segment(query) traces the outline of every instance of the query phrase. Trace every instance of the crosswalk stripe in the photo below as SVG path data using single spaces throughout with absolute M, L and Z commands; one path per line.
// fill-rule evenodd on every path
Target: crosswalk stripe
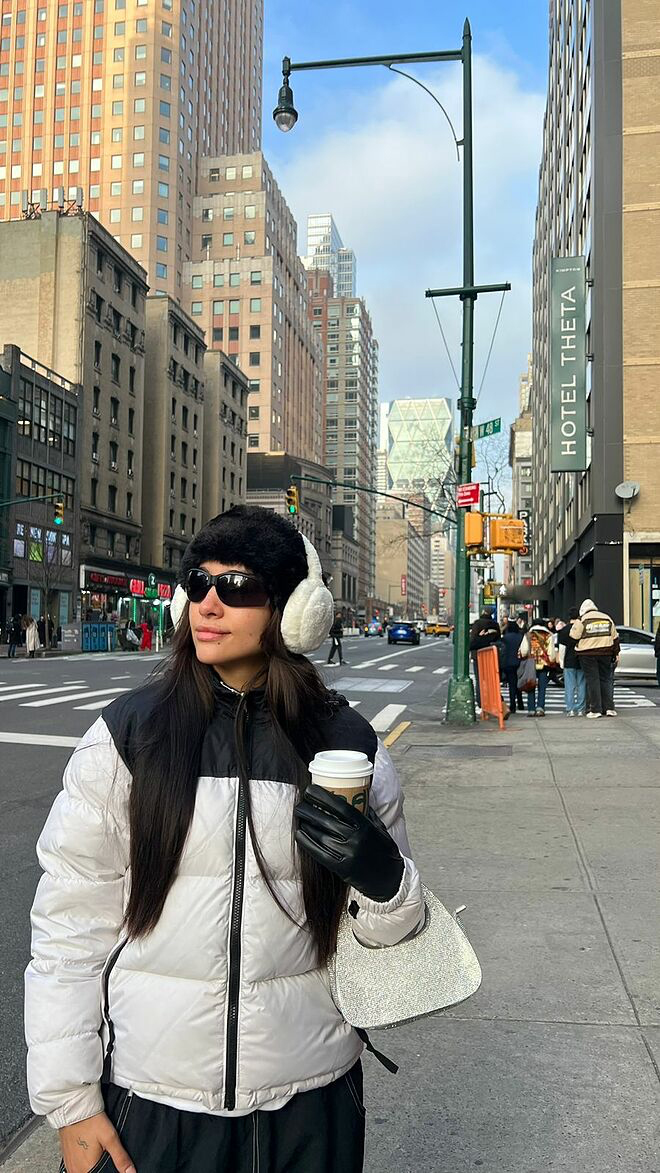
M 360 701 L 353 700 L 349 700 L 349 706 L 352 708 L 356 708 L 360 705 Z
M 63 697 L 49 698 L 33 701 L 23 703 L 20 707 L 41 707 L 66 703 L 102 695 L 110 696 L 112 694 L 130 691 L 128 688 L 116 688 L 109 689 L 105 688 L 81 693 L 80 692 Z
M 389 704 L 377 713 L 371 720 L 372 729 L 377 732 L 383 732 L 387 731 L 399 715 L 404 712 L 407 706 L 394 704 Z
M 449 667 L 441 667 L 433 670 L 433 674 L 439 674 L 441 675 L 449 673 L 450 669 Z
M 398 665 L 388 664 L 379 668 L 380 671 L 388 671 L 395 670 L 397 666 Z
M 21 684 L 15 683 L 11 685 L 6 685 L 0 688 L 0 693 L 9 692 L 18 689 L 34 689 L 44 686 L 37 683 L 25 684 Z
M 411 667 L 406 669 L 407 672 L 412 673 L 416 673 L 424 670 L 424 666 L 413 666 Z
M 72 748 L 76 747 L 80 741 L 80 737 L 69 737 L 54 735 L 39 734 L 20 732 L 0 732 L 0 743 L 8 743 L 26 745 L 57 746 Z
M 54 693 L 71 691 L 71 685 L 65 685 L 54 688 L 41 685 L 37 686 L 30 686 L 29 692 L 24 688 L 20 691 L 6 695 L 0 696 L 0 702 L 15 700 L 24 700 L 30 697 Z
M 112 699 L 106 694 L 103 699 L 92 702 L 88 704 L 80 705 L 75 705 L 72 707 L 78 711 L 96 711 L 106 707 Z M 128 690 L 120 690 L 124 692 Z

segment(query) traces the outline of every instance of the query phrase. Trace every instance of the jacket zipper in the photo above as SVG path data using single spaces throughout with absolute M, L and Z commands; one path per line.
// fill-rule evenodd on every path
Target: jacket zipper
M 245 865 L 246 820 L 245 781 L 239 777 L 232 905 L 230 934 L 226 1054 L 225 1069 L 225 1094 L 224 1109 L 234 1111 L 236 1098 L 237 1056 L 241 953 L 241 937 Z
M 128 937 L 117 945 L 106 962 L 103 978 L 103 1014 L 108 1030 L 108 1043 L 104 1059 L 102 1078 L 102 1082 L 110 1082 L 111 1058 L 115 1042 L 115 1033 L 109 1010 L 109 981 L 111 973 L 119 957 L 121 952 L 128 942 Z

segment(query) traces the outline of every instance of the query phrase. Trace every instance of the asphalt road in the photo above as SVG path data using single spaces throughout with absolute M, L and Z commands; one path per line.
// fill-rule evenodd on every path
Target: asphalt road
M 131 689 L 143 681 L 162 659 L 158 655 L 117 653 L 45 659 L 0 659 L 0 863 L 3 897 L 0 907 L 0 930 L 3 946 L 0 956 L 0 1149 L 30 1115 L 25 1086 L 25 1050 L 23 1040 L 23 972 L 29 958 L 29 911 L 40 874 L 34 846 L 53 800 L 60 787 L 63 768 L 77 740 L 119 691 Z M 330 686 L 341 690 L 382 735 L 410 716 L 413 707 L 442 712 L 451 662 L 451 643 L 445 640 L 423 639 L 420 647 L 388 646 L 386 639 L 354 637 L 343 641 L 348 666 L 325 666 L 330 646 L 329 641 L 312 656 Z

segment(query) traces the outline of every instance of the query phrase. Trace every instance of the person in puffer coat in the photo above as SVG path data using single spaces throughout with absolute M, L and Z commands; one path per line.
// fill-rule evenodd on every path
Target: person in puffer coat
M 360 1056 L 366 1040 L 344 1020 L 331 998 L 328 972 L 341 916 L 348 915 L 358 941 L 369 947 L 393 946 L 418 930 L 426 918 L 420 880 L 408 846 L 401 788 L 391 760 L 368 723 L 326 686 L 304 653 L 320 645 L 328 631 L 333 608 L 316 552 L 289 521 L 263 509 L 237 506 L 204 525 L 185 551 L 171 611 L 176 627 L 170 656 L 145 684 L 110 704 L 75 749 L 37 847 L 43 872 L 32 910 L 32 959 L 25 975 L 29 1101 L 59 1131 L 65 1173 L 286 1173 L 358 1173 L 363 1167 L 365 1122 Z M 375 765 L 367 816 L 309 781 L 308 763 L 320 748 L 364 751 Z

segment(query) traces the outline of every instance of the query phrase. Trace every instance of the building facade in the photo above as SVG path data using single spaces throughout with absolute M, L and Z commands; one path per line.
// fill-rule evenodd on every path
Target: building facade
M 235 505 L 246 503 L 247 473 L 246 448 L 248 383 L 246 376 L 226 354 L 217 350 L 207 350 L 204 365 L 205 389 L 203 443 L 202 524 Z
M 660 428 L 660 398 L 657 323 L 660 319 L 660 209 L 656 200 L 660 174 L 660 131 L 656 114 L 660 65 L 660 20 L 653 0 L 617 0 L 605 6 L 562 0 L 550 6 L 550 64 L 535 236 L 532 408 L 534 485 L 533 548 L 534 575 L 552 613 L 560 613 L 590 595 L 619 621 L 654 630 L 660 620 L 660 481 L 657 475 Z M 576 473 L 552 473 L 549 458 L 549 262 L 553 257 L 586 258 L 587 467 Z M 634 495 L 623 501 L 615 490 L 625 481 Z
M 26 0 L 22 6 L 3 3 L 0 60 L 0 219 L 21 219 L 24 203 L 46 210 L 71 201 L 82 202 L 147 269 L 152 290 L 182 298 L 184 263 L 192 257 L 192 207 L 200 156 L 254 150 L 260 147 L 263 44 L 263 0 L 154 0 L 94 1 Z
M 389 403 L 381 421 L 381 432 L 386 440 L 388 488 L 406 495 L 416 492 L 424 492 L 433 508 L 440 508 L 443 501 L 443 484 L 451 469 L 452 413 L 450 401 L 444 398 L 395 399 Z
M 153 296 L 146 300 L 146 362 L 150 377 L 145 382 L 144 405 L 146 447 L 142 467 L 143 521 L 143 557 L 147 563 L 178 572 L 183 551 L 202 523 L 203 473 L 203 439 L 205 432 L 204 364 L 205 345 L 202 333 L 173 298 Z
M 247 376 L 249 386 L 247 451 L 285 451 L 314 463 L 321 463 L 323 450 L 321 354 L 308 316 L 305 274 L 296 252 L 297 225 L 261 152 L 202 160 L 198 195 L 194 202 L 194 256 L 198 259 L 185 266 L 185 307 L 205 333 L 209 348 L 224 350 Z
M 376 499 L 371 493 L 358 491 L 353 485 L 374 487 L 376 475 L 376 454 L 378 427 L 378 345 L 373 335 L 371 318 L 363 298 L 334 297 L 331 274 L 319 269 L 308 271 L 309 313 L 324 356 L 325 422 L 325 462 L 333 477 L 340 482 L 333 491 L 336 505 L 351 505 L 353 509 L 354 537 L 359 549 L 358 576 L 358 607 L 369 609 L 375 588 L 375 529 Z
M 414 619 L 422 617 L 427 596 L 426 559 L 423 537 L 409 519 L 401 517 L 397 506 L 391 503 L 378 506 L 376 522 L 376 596 L 387 604 L 390 615 L 401 618 Z
M 307 250 L 302 262 L 307 270 L 320 270 L 331 274 L 335 296 L 355 297 L 357 293 L 357 262 L 353 250 L 345 248 L 331 213 L 308 215 L 307 226 Z
M 532 427 L 531 394 L 532 368 L 530 354 L 526 372 L 519 377 L 519 414 L 510 428 L 509 447 L 509 465 L 512 471 L 512 489 L 511 510 L 514 517 L 519 517 L 521 510 L 528 527 L 528 535 L 531 542 L 533 501 L 532 470 Z M 531 587 L 533 583 L 532 552 L 529 543 L 525 553 L 516 553 L 505 556 L 504 581 L 508 587 Z
M 331 489 L 327 468 L 300 460 L 286 453 L 247 453 L 248 481 L 247 504 L 269 508 L 274 512 L 288 516 L 286 504 L 286 491 L 292 483 L 298 486 L 300 507 L 298 514 L 290 518 L 295 526 L 316 547 L 324 573 L 333 580 L 329 583 L 334 595 L 336 578 L 332 558 L 333 513 Z M 299 478 L 305 476 L 318 478 L 324 484 L 311 481 L 292 481 L 292 475 Z
M 4 534 L 2 568 L 6 573 L 6 581 L 0 581 L 0 625 L 3 629 L 11 615 L 31 615 L 36 619 L 48 615 L 49 636 L 76 614 L 80 500 L 79 484 L 82 438 L 81 388 L 21 352 L 17 346 L 7 345 L 0 355 L 0 394 L 4 403 L 13 405 L 12 439 L 0 459 L 7 459 L 0 488 L 4 499 L 35 498 L 29 501 L 20 501 L 2 513 Z M 63 504 L 61 524 L 56 521 L 56 500 Z
M 142 528 L 141 456 L 143 445 L 144 370 L 146 277 L 143 269 L 90 214 L 62 215 L 51 211 L 35 219 L 0 223 L 0 344 L 14 343 L 44 366 L 83 388 L 80 479 L 81 530 L 80 545 L 82 588 L 87 566 L 101 558 L 108 570 L 140 565 Z

